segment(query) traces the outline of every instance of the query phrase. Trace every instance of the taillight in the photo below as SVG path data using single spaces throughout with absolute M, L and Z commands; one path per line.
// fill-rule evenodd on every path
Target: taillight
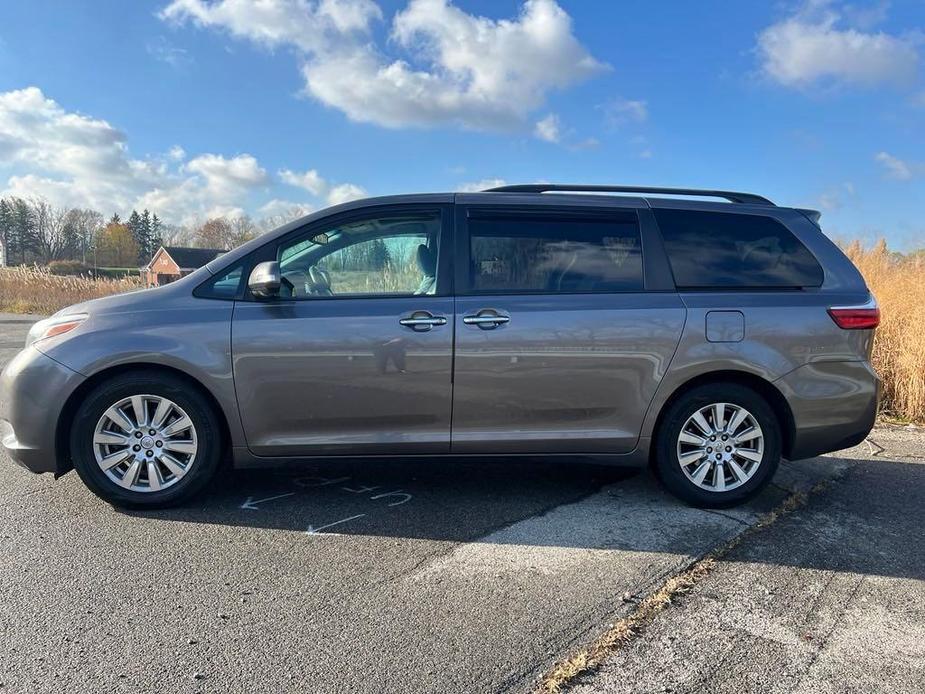
M 879 325 L 880 319 L 880 311 L 874 298 L 862 305 L 835 307 L 829 308 L 828 313 L 840 328 L 848 330 L 873 329 Z

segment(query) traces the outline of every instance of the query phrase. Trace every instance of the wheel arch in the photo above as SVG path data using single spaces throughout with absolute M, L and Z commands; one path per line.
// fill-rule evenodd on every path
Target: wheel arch
M 62 476 L 73 468 L 69 448 L 70 436 L 75 414 L 80 404 L 88 393 L 105 381 L 119 375 L 134 372 L 141 372 L 167 374 L 185 382 L 200 392 L 209 404 L 219 424 L 223 448 L 226 453 L 230 449 L 232 438 L 229 424 L 224 411 L 215 395 L 199 380 L 187 373 L 174 367 L 162 364 L 145 362 L 132 362 L 115 365 L 98 371 L 81 383 L 67 399 L 59 415 L 55 433 L 55 445 L 57 465 L 56 478 Z
M 660 408 L 653 429 L 653 442 L 658 439 L 665 414 L 677 400 L 692 389 L 708 384 L 732 383 L 746 387 L 758 393 L 771 407 L 775 414 L 781 427 L 782 449 L 784 457 L 789 457 L 795 438 L 795 420 L 789 404 L 783 394 L 772 382 L 752 373 L 734 370 L 718 370 L 700 374 L 678 385 L 665 401 Z M 655 445 L 651 445 L 649 453 L 650 465 L 654 459 Z

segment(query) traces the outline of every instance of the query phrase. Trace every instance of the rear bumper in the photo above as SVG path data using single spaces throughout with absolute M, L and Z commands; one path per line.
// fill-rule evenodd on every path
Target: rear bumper
M 57 473 L 60 468 L 56 448 L 58 423 L 65 402 L 85 378 L 43 354 L 31 346 L 17 354 L 0 375 L 0 434 L 4 451 L 17 463 L 36 473 L 50 472 Z
M 846 362 L 819 362 L 806 364 L 774 382 L 790 405 L 794 421 L 793 441 L 787 458 L 800 459 L 847 448 L 862 443 L 875 424 L 880 391 L 880 380 L 870 364 L 864 361 Z

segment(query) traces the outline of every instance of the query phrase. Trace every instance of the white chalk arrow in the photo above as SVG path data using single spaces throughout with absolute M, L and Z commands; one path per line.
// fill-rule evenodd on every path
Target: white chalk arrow
M 257 505 L 267 502 L 283 498 L 294 495 L 296 493 L 287 493 L 279 495 L 256 500 L 252 497 L 248 497 L 246 501 L 240 505 L 240 509 L 259 510 Z
M 359 514 L 321 526 L 315 527 L 310 525 L 307 529 L 306 532 L 311 535 L 320 534 L 328 534 L 326 533 L 321 533 L 322 530 L 360 518 L 367 514 Z

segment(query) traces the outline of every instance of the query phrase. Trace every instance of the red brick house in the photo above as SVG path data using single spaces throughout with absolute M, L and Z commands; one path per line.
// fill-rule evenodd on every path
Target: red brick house
M 157 286 L 169 283 L 196 270 L 227 251 L 220 249 L 207 249 L 183 247 L 167 247 L 161 246 L 151 260 L 140 272 L 142 280 L 148 287 Z

